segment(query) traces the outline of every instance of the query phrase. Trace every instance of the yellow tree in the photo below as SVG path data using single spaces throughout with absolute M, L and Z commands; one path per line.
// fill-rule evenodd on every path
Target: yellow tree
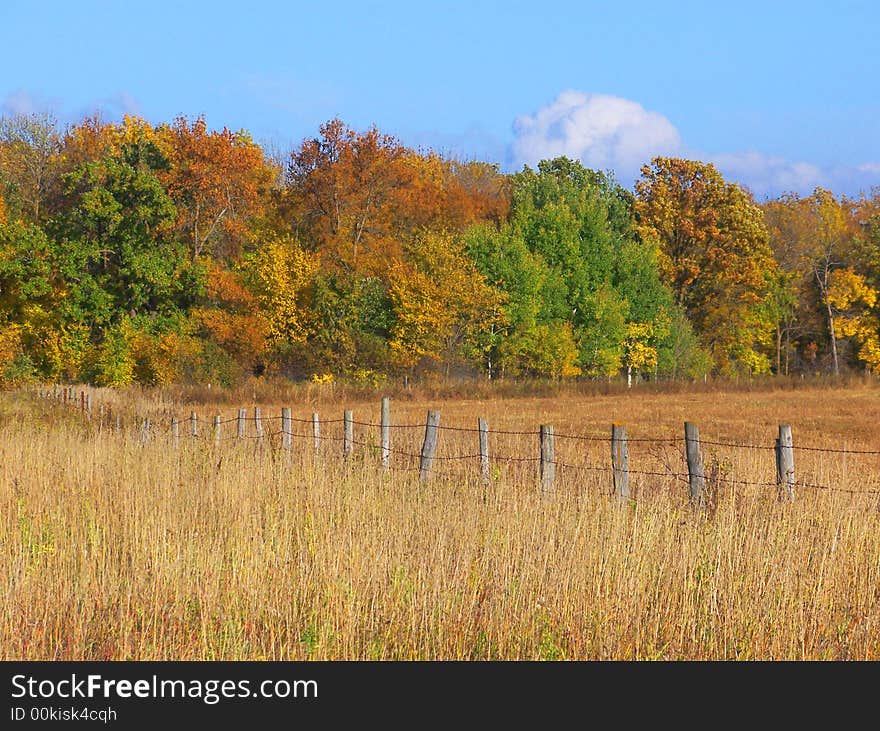
M 811 197 L 805 200 L 811 225 L 809 237 L 804 243 L 803 254 L 806 263 L 813 276 L 826 311 L 828 331 L 831 345 L 833 368 L 834 375 L 839 375 L 838 334 L 836 324 L 836 312 L 833 300 L 832 286 L 835 270 L 842 266 L 846 249 L 851 246 L 854 233 L 854 223 L 851 206 L 845 199 L 837 200 L 831 192 L 817 187 Z
M 814 330 L 827 332 L 833 371 L 836 376 L 840 371 L 838 311 L 833 301 L 831 288 L 837 271 L 851 267 L 856 257 L 857 240 L 859 234 L 854 204 L 845 198 L 838 199 L 828 190 L 816 188 L 811 196 L 803 197 L 791 194 L 765 205 L 774 253 L 783 271 L 787 273 L 786 282 L 793 287 L 800 306 L 797 313 L 802 328 L 809 328 L 811 322 L 815 320 Z
M 313 331 L 313 316 L 308 307 L 305 296 L 319 269 L 319 259 L 316 254 L 304 251 L 300 245 L 289 236 L 270 235 L 247 259 L 245 266 L 250 286 L 256 297 L 267 324 L 267 336 L 270 346 L 281 347 L 288 344 L 304 342 Z
M 859 347 L 858 356 L 872 372 L 877 373 L 880 369 L 880 339 L 878 339 L 878 319 L 872 310 L 878 302 L 878 291 L 868 284 L 864 276 L 848 268 L 835 270 L 829 277 L 827 304 L 836 319 L 839 337 L 854 337 Z
M 636 214 L 644 239 L 659 241 L 658 262 L 664 277 L 706 346 L 712 353 L 717 369 L 728 373 L 738 366 L 760 372 L 769 370 L 769 361 L 762 350 L 772 337 L 773 323 L 763 306 L 776 271 L 761 210 L 743 189 L 727 182 L 711 164 L 673 158 L 656 158 L 642 169 L 642 177 L 636 184 Z
M 655 336 L 655 328 L 653 323 L 628 323 L 626 327 L 626 334 L 623 345 L 623 362 L 627 370 L 627 385 L 631 388 L 633 372 L 637 373 L 652 370 L 657 366 L 658 353 L 656 348 L 652 343 Z
M 458 241 L 451 234 L 426 232 L 406 247 L 407 261 L 396 261 L 390 268 L 388 293 L 391 301 L 394 319 L 389 343 L 392 354 L 399 365 L 412 368 L 423 358 L 445 362 L 447 375 L 454 359 L 480 350 L 482 338 L 502 321 L 502 298 L 500 293 L 488 285 Z

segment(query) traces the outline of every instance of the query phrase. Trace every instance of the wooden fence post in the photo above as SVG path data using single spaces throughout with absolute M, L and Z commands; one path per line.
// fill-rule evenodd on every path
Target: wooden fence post
M 481 480 L 484 486 L 490 485 L 490 467 L 489 444 L 489 429 L 487 420 L 483 418 L 478 419 L 479 442 L 480 468 Z
M 388 471 L 390 465 L 391 443 L 390 404 L 390 397 L 383 397 L 381 403 L 381 460 L 383 468 Z
M 91 422 L 91 412 L 92 408 L 91 401 L 91 393 L 87 393 L 85 396 L 84 403 L 86 420 Z
M 440 411 L 430 409 L 427 413 L 425 435 L 422 447 L 420 459 L 420 480 L 424 482 L 429 479 L 435 455 L 438 439 L 438 433 L 440 421 Z
M 80 410 L 84 415 L 86 408 L 86 396 L 85 391 L 80 391 Z
M 246 435 L 246 413 L 247 413 L 245 408 L 241 408 L 238 410 L 237 423 L 237 436 L 239 440 L 243 440 Z
M 554 429 L 552 425 L 540 425 L 540 477 L 542 490 L 548 491 L 552 489 L 555 478 L 555 458 Z
M 316 453 L 318 453 L 320 449 L 320 443 L 321 439 L 319 414 L 316 412 L 312 414 L 312 421 L 314 444 L 314 448 Z
M 793 443 L 791 426 L 787 424 L 780 424 L 778 428 L 778 437 L 776 441 L 776 450 L 777 484 L 780 489 L 780 497 L 794 503 L 795 497 L 794 487 L 795 483 Z
M 191 411 L 190 418 L 190 432 L 192 438 L 198 437 L 198 416 L 195 411 Z
M 345 410 L 343 416 L 343 456 L 347 458 L 353 453 L 353 412 L 350 410 Z
M 282 414 L 281 426 L 282 430 L 282 446 L 285 451 L 289 453 L 292 445 L 292 432 L 291 409 L 288 407 L 282 407 Z
M 262 447 L 264 443 L 264 431 L 260 407 L 254 407 L 254 417 L 256 434 L 259 447 Z
M 121 421 L 121 414 L 118 412 L 116 412 L 115 417 L 115 432 L 120 432 L 122 428 Z
M 619 500 L 623 501 L 630 497 L 628 450 L 626 427 L 621 424 L 612 424 L 611 447 L 614 490 Z
M 689 479 L 689 493 L 692 504 L 697 507 L 703 507 L 703 492 L 705 484 L 703 461 L 698 426 L 691 422 L 685 422 L 686 457 Z
M 142 442 L 145 443 L 149 441 L 150 437 L 151 427 L 151 423 L 149 418 L 145 418 L 142 425 Z
M 179 447 L 179 424 L 177 419 L 174 415 L 171 418 L 171 429 L 172 445 L 175 450 Z
M 215 446 L 219 447 L 221 438 L 221 419 L 220 415 L 215 415 L 213 418 L 213 424 L 214 438 Z

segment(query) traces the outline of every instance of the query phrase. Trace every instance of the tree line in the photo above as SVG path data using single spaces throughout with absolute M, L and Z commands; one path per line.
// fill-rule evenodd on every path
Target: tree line
M 789 194 L 761 203 L 705 162 L 659 157 L 646 164 L 632 192 L 606 173 L 560 157 L 508 175 L 491 163 L 457 160 L 413 149 L 374 128 L 358 132 L 334 118 L 287 155 L 270 155 L 245 131 L 211 130 L 203 117 L 155 125 L 131 116 L 116 124 L 92 117 L 61 129 L 49 114 L 0 118 L 0 383 L 79 380 L 108 386 L 184 382 L 233 384 L 251 375 L 379 383 L 388 376 L 439 377 L 456 374 L 494 378 L 628 377 L 646 379 L 861 370 L 880 372 L 880 189 L 854 200 L 819 188 L 807 197 Z

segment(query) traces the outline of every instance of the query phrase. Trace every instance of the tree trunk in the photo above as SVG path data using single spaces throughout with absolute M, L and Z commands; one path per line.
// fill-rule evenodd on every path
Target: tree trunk
M 781 362 L 782 340 L 782 329 L 780 323 L 777 323 L 776 330 L 776 374 L 777 376 L 781 375 Z
M 833 372 L 836 378 L 839 374 L 839 362 L 838 357 L 837 342 L 833 312 L 831 305 L 826 300 L 826 305 L 829 321 L 829 330 L 831 341 L 833 364 Z
M 791 341 L 791 324 L 786 328 L 786 338 L 785 361 L 785 375 L 789 377 L 790 371 L 790 363 Z

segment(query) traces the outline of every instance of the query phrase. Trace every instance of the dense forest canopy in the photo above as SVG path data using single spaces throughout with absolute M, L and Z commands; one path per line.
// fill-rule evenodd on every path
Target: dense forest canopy
M 578 377 L 693 378 L 709 373 L 723 375 L 880 370 L 880 189 L 855 201 L 818 188 L 809 198 L 790 194 L 762 203 L 704 162 L 658 157 L 645 166 L 632 192 L 609 175 L 562 157 L 508 175 L 482 161 L 463 162 L 412 149 L 374 128 L 360 132 L 332 119 L 282 161 L 267 155 L 246 131 L 211 130 L 202 117 L 155 126 L 133 116 L 112 124 L 92 117 L 62 130 L 49 115 L 22 115 L 0 119 L 0 382 L 86 381 L 101 385 L 201 382 L 232 384 L 252 374 L 378 382 L 391 375 L 568 378 Z

